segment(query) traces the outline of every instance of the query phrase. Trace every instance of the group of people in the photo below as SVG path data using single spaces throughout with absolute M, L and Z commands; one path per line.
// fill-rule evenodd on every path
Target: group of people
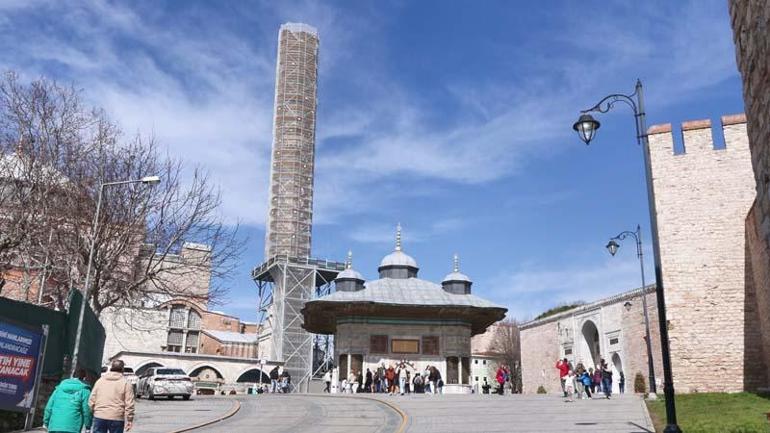
M 595 370 L 592 366 L 586 369 L 581 361 L 574 368 L 567 358 L 557 360 L 556 367 L 559 371 L 561 386 L 564 396 L 567 402 L 573 402 L 575 398 L 580 399 L 590 399 L 595 397 L 599 392 L 603 393 L 606 399 L 611 399 L 612 391 L 613 372 L 604 359 L 601 359 Z M 622 371 L 619 374 L 618 389 L 621 394 L 624 393 L 625 383 L 625 377 Z
M 396 365 L 391 364 L 387 367 L 383 364 L 373 371 L 369 367 L 364 374 L 360 371 L 352 370 L 347 377 L 341 378 L 339 390 L 343 393 L 386 393 L 390 395 L 416 393 L 442 394 L 444 383 L 439 370 L 434 366 L 428 366 L 422 371 L 418 371 L 412 363 L 402 360 Z M 328 371 L 324 374 L 325 392 L 331 392 L 332 373 Z
M 269 392 L 274 393 L 287 393 L 291 392 L 291 376 L 288 370 L 281 368 L 283 367 L 276 366 L 270 371 L 269 376 L 271 383 Z
M 125 379 L 123 374 L 124 366 L 123 361 L 117 360 L 112 362 L 109 371 L 101 376 L 92 387 L 86 382 L 87 374 L 85 370 L 80 370 L 71 378 L 63 380 L 55 389 L 47 402 L 44 412 L 43 424 L 49 433 L 59 432 L 64 433 L 80 433 L 83 428 L 94 433 L 120 433 L 131 430 L 133 426 L 134 410 L 134 394 L 132 386 Z

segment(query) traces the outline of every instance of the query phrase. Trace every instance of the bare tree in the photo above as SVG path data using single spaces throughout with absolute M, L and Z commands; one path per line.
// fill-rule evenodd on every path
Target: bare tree
M 520 393 L 522 389 L 521 374 L 521 350 L 519 324 L 515 319 L 508 319 L 498 322 L 495 326 L 494 347 L 496 352 L 498 352 L 504 363 L 508 365 L 511 371 L 511 385 L 514 393 Z
M 182 162 L 161 153 L 155 140 L 137 136 L 127 139 L 103 111 L 85 107 L 77 91 L 43 79 L 24 86 L 12 72 L 0 83 L 2 155 L 5 159 L 27 161 L 45 175 L 34 179 L 34 194 L 28 198 L 30 187 L 16 189 L 2 199 L 21 214 L 2 222 L 5 236 L 0 238 L 0 261 L 7 269 L 21 269 L 22 273 L 32 274 L 51 289 L 53 298 L 64 299 L 71 288 L 83 289 L 92 239 L 94 254 L 89 301 L 98 315 L 106 307 L 128 305 L 154 297 L 162 300 L 175 296 L 198 297 L 203 301 L 216 302 L 226 292 L 221 284 L 236 265 L 243 248 L 243 241 L 237 238 L 237 225 L 227 226 L 219 212 L 222 196 L 202 169 L 195 168 L 188 177 Z M 142 178 L 149 175 L 159 175 L 163 182 L 155 187 L 133 184 L 104 188 L 97 233 L 91 233 L 99 192 L 104 183 Z M 13 137 L 23 145 L 11 146 Z M 29 202 L 35 206 L 18 205 Z

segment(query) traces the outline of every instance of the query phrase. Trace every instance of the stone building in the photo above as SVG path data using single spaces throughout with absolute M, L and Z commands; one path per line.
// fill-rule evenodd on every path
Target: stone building
M 260 358 L 266 358 L 268 333 L 261 332 L 257 324 L 242 321 L 236 317 L 208 309 L 208 297 L 211 271 L 206 268 L 202 255 L 210 250 L 204 245 L 185 243 L 180 254 L 163 258 L 173 262 L 168 265 L 163 293 L 151 293 L 132 305 L 122 305 L 105 309 L 99 318 L 105 328 L 106 338 L 103 359 L 104 363 L 116 359 L 122 359 L 139 374 L 146 368 L 164 366 L 181 368 L 196 380 L 223 384 L 241 382 L 254 382 L 262 378 L 264 366 L 260 364 Z
M 746 219 L 747 269 L 751 278 L 747 278 L 747 293 L 755 295 L 756 315 L 752 326 L 758 334 L 753 347 L 762 351 L 761 367 L 764 371 L 764 387 L 770 387 L 770 62 L 770 4 L 764 0 L 729 0 L 729 7 L 736 49 L 736 61 L 743 80 L 743 95 L 748 123 L 748 134 L 756 193 L 754 203 Z
M 586 369 L 599 365 L 601 359 L 605 359 L 613 371 L 613 390 L 617 393 L 620 372 L 624 372 L 628 391 L 633 391 L 633 380 L 637 373 L 641 373 L 648 384 L 648 360 L 645 342 L 645 333 L 642 296 L 647 296 L 654 364 L 658 384 L 662 376 L 659 333 L 656 327 L 658 317 L 654 287 L 649 286 L 645 289 L 637 289 L 587 304 L 544 318 L 520 324 L 522 363 L 522 381 L 524 393 L 536 393 L 540 385 L 550 394 L 561 392 L 558 369 L 554 368 L 557 360 L 566 358 L 575 366 L 582 362 Z
M 730 392 L 759 389 L 767 384 L 760 323 L 761 311 L 769 309 L 753 286 L 751 257 L 745 253 L 751 246 L 751 233 L 746 233 L 746 219 L 755 195 L 745 115 L 731 115 L 721 117 L 721 132 L 724 137 L 724 148 L 714 148 L 711 120 L 685 121 L 681 126 L 683 152 L 675 151 L 672 124 L 656 125 L 648 129 L 650 156 L 657 212 L 674 384 L 677 392 Z M 549 391 L 558 386 L 552 365 L 558 357 L 574 355 L 578 359 L 594 361 L 598 352 L 615 366 L 611 341 L 616 331 L 623 350 L 617 352 L 620 365 L 626 370 L 640 358 L 627 356 L 637 346 L 640 351 L 644 350 L 643 339 L 623 339 L 623 335 L 635 335 L 624 322 L 617 323 L 621 307 L 611 314 L 602 307 L 601 320 L 609 321 L 610 327 L 592 320 L 599 332 L 596 352 L 586 351 L 582 316 L 575 315 L 578 327 L 572 327 L 573 336 L 564 335 L 561 319 L 531 322 L 522 326 L 522 351 L 525 392 L 534 392 L 539 380 Z M 545 350 L 553 361 L 543 366 L 546 355 L 532 353 Z M 721 380 L 714 380 L 703 371 L 717 372 Z M 651 314 L 651 326 L 657 334 L 657 318 Z M 656 335 L 654 357 L 659 355 L 659 339 Z M 572 338 L 572 346 L 566 347 L 564 338 Z M 646 369 L 634 367 L 631 371 L 646 373 Z
M 501 351 L 497 343 L 499 322 L 490 326 L 484 333 L 476 335 L 471 338 L 471 383 L 475 392 L 482 392 L 483 386 L 488 385 L 492 387 L 496 386 L 496 372 L 499 365 L 504 362 L 505 355 Z
M 412 374 L 424 371 L 429 365 L 439 369 L 445 385 L 445 392 L 471 392 L 471 337 L 484 332 L 488 326 L 505 317 L 506 309 L 471 294 L 471 280 L 460 272 L 457 260 L 453 271 L 447 275 L 440 285 L 417 278 L 419 267 L 414 259 L 402 251 L 399 230 L 395 251 L 383 258 L 378 269 L 379 279 L 366 282 L 360 274 L 353 270 L 349 259 L 347 269 L 337 276 L 335 293 L 307 302 L 302 311 L 305 330 L 322 334 L 334 334 L 334 346 L 339 378 L 346 378 L 350 372 L 365 372 L 367 368 L 374 370 L 383 365 L 395 365 L 403 359 L 410 363 Z

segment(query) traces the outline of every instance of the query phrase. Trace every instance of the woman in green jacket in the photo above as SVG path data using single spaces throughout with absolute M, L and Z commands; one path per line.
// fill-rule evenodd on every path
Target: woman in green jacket
M 91 387 L 83 381 L 86 376 L 85 370 L 77 372 L 76 377 L 64 380 L 58 385 L 49 399 L 45 409 L 43 424 L 47 429 L 49 433 L 59 432 L 66 433 L 80 433 L 83 427 L 90 430 L 92 421 L 92 414 L 88 404 L 91 391 Z

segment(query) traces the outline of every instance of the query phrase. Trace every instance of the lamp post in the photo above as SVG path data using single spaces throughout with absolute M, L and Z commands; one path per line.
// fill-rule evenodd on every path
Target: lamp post
M 601 125 L 588 113 L 593 112 L 605 113 L 612 109 L 616 103 L 623 102 L 631 108 L 634 114 L 637 140 L 638 144 L 642 146 L 645 168 L 647 193 L 653 249 L 657 299 L 661 344 L 662 363 L 664 372 L 664 392 L 666 403 L 667 424 L 663 433 L 682 433 L 676 421 L 675 396 L 671 366 L 662 272 L 656 210 L 648 138 L 646 127 L 643 91 L 641 80 L 637 80 L 634 92 L 630 95 L 618 94 L 611 94 L 605 97 L 592 107 L 582 111 L 578 120 L 573 125 L 573 129 L 577 131 L 582 141 L 588 145 Z
M 103 194 L 106 187 L 113 186 L 140 183 L 148 185 L 155 185 L 161 182 L 159 176 L 147 176 L 140 179 L 123 181 L 109 182 L 100 184 L 96 210 L 92 226 L 92 237 L 90 247 L 85 283 L 83 289 L 83 298 L 81 303 L 71 365 L 70 377 L 74 377 L 77 369 L 79 353 L 80 343 L 82 335 L 85 310 L 88 300 L 90 292 L 90 280 L 93 261 L 94 251 L 97 235 L 99 217 L 100 213 Z
M 642 299 L 645 328 L 645 338 L 648 360 L 649 398 L 656 399 L 656 389 L 655 376 L 652 353 L 651 341 L 646 292 L 646 286 L 643 255 L 641 231 L 640 226 L 637 225 L 636 231 L 624 231 L 610 239 L 606 247 L 611 255 L 615 256 L 619 247 L 618 241 L 622 241 L 630 236 L 634 238 L 636 244 L 637 254 L 640 266 L 642 289 Z M 632 307 L 629 301 L 624 304 L 628 311 Z

